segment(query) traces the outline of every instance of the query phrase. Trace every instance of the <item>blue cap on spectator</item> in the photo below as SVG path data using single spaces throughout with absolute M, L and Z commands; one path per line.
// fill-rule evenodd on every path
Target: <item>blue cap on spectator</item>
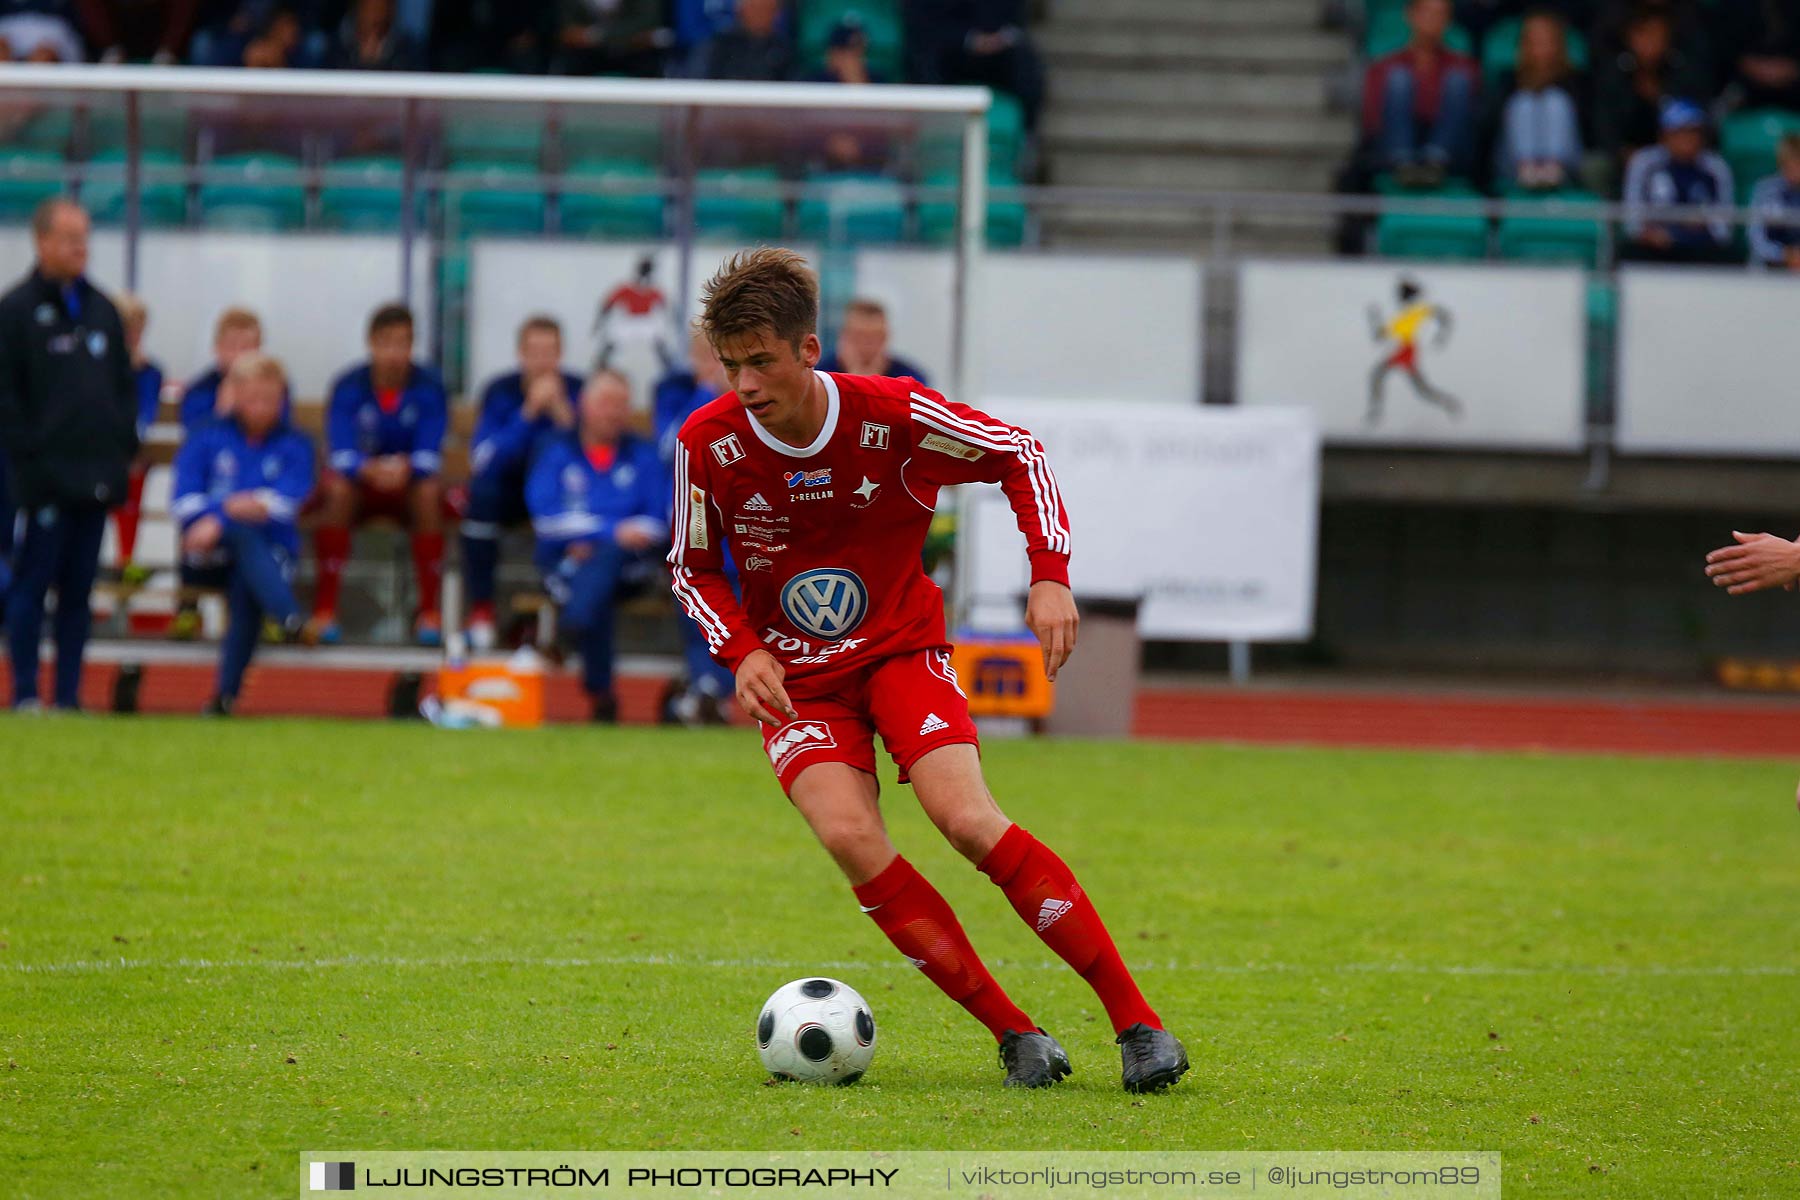
M 1705 127 L 1707 119 L 1702 108 L 1690 100 L 1679 98 L 1668 98 L 1663 101 L 1659 115 L 1659 128 L 1663 133 L 1681 129 Z
M 841 49 L 866 43 L 866 32 L 859 16 L 854 11 L 843 15 L 834 25 L 830 31 L 827 44 L 830 49 Z

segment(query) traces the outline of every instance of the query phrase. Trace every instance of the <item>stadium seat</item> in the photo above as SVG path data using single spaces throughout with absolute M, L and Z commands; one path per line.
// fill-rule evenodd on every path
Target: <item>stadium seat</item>
M 180 225 L 187 215 L 187 190 L 178 173 L 184 165 L 180 155 L 169 151 L 145 149 L 141 154 L 140 221 L 146 225 Z M 97 222 L 122 222 L 126 213 L 126 154 L 121 148 L 97 152 L 87 163 L 88 174 L 83 179 L 81 199 Z
M 140 114 L 139 125 L 140 146 L 145 150 L 155 150 L 182 155 L 188 147 L 188 124 L 186 111 L 159 108 L 146 105 Z M 89 110 L 86 117 L 84 142 L 91 156 L 97 158 L 103 154 L 116 153 L 122 156 L 127 144 L 126 114 L 115 108 Z
M 1377 220 L 1376 233 L 1377 252 L 1383 256 L 1451 260 L 1484 258 L 1487 254 L 1489 225 L 1486 217 L 1477 213 L 1434 213 L 1386 212 Z M 1476 193 L 1465 184 L 1454 182 L 1430 192 L 1402 190 L 1383 178 L 1377 182 L 1377 190 L 1384 194 L 1423 199 L 1451 199 L 1476 198 Z
M 1517 64 L 1523 17 L 1514 16 L 1496 22 L 1488 31 L 1482 42 L 1481 62 L 1484 85 L 1491 88 L 1507 72 L 1514 69 Z M 1567 46 L 1570 65 L 1577 71 L 1586 71 L 1589 61 L 1589 46 L 1585 36 L 1579 29 L 1569 28 L 1567 32 Z
M 1599 267 L 1604 238 L 1602 223 L 1594 219 L 1600 199 L 1588 192 L 1567 191 L 1548 196 L 1521 193 L 1506 196 L 1510 203 L 1532 206 L 1536 211 L 1529 215 L 1513 215 L 1503 218 L 1499 224 L 1497 241 L 1500 257 L 1515 260 L 1582 264 L 1592 269 Z
M 529 184 L 537 175 L 537 167 L 514 162 L 469 162 L 455 172 L 445 191 L 448 231 L 452 236 L 537 233 L 543 228 L 546 204 L 544 193 Z
M 1365 57 L 1372 60 L 1402 49 L 1410 40 L 1411 32 L 1406 20 L 1404 6 L 1396 8 L 1384 8 L 1370 14 L 1364 45 Z M 1460 26 L 1452 26 L 1445 36 L 1445 44 L 1452 50 L 1465 54 L 1473 53 L 1473 41 L 1467 30 Z
M 663 233 L 664 196 L 653 192 L 635 189 L 605 192 L 564 190 L 560 203 L 561 228 L 565 233 L 618 238 L 655 238 Z M 565 175 L 569 181 L 592 185 L 623 184 L 644 188 L 657 180 L 657 169 L 645 163 L 626 159 L 595 157 L 570 162 Z
M 636 122 L 604 125 L 572 122 L 561 129 L 561 160 L 572 169 L 575 163 L 590 161 L 628 162 L 657 168 L 662 160 L 662 135 L 660 123 L 654 118 L 646 117 Z
M 1742 111 L 1725 118 L 1720 127 L 1720 150 L 1732 171 L 1739 201 L 1746 199 L 1757 181 L 1776 171 L 1776 147 L 1785 133 L 1800 132 L 1800 114 L 1778 109 L 1756 109 Z
M 1008 173 L 996 168 L 990 171 L 986 227 L 986 240 L 990 246 L 1008 247 L 1022 245 L 1025 239 L 1028 211 L 1013 190 L 1018 182 Z M 933 244 L 949 244 L 955 240 L 957 233 L 957 203 L 950 199 L 927 199 L 918 204 L 920 240 Z M 925 186 L 935 188 L 954 188 L 960 185 L 960 172 L 942 171 L 930 174 L 922 181 Z
M 867 36 L 869 68 L 873 74 L 898 82 L 904 77 L 902 57 L 903 37 L 900 7 L 896 0 L 800 0 L 797 41 L 801 61 L 810 68 L 822 65 L 831 29 L 844 17 L 853 15 L 860 21 Z
M 800 233 L 803 238 L 833 244 L 891 244 L 903 240 L 905 223 L 904 194 L 899 184 L 878 175 L 855 173 L 832 173 L 813 176 L 808 180 L 810 193 L 800 201 L 798 209 Z
M 29 114 L 8 113 L 0 125 L 0 143 L 9 148 L 38 150 L 64 156 L 70 152 L 73 121 L 72 109 L 54 105 Z
M 305 223 L 305 193 L 300 181 L 301 164 L 292 156 L 263 152 L 223 155 L 207 164 L 208 178 L 200 187 L 200 204 L 203 221 L 210 227 L 266 231 L 292 229 Z
M 482 169 L 498 163 L 538 166 L 542 160 L 543 128 L 537 121 L 516 119 L 509 121 L 452 115 L 446 121 L 444 141 L 447 164 L 454 169 Z
M 341 159 L 328 164 L 320 195 L 321 214 L 330 226 L 348 230 L 383 232 L 398 229 L 401 223 L 404 166 L 396 156 L 375 155 Z M 425 195 L 422 188 L 415 188 L 415 219 L 422 223 L 425 209 Z
M 695 200 L 695 222 L 700 235 L 756 241 L 778 239 L 782 233 L 785 211 L 784 201 L 770 190 L 781 178 L 774 167 L 755 168 L 707 169 L 697 172 L 696 181 L 701 189 Z
M 1017 182 L 1026 144 L 1023 106 L 1014 96 L 994 91 L 987 118 L 989 168 L 1000 170 L 1009 182 Z M 920 139 L 918 157 L 921 169 L 933 173 L 959 170 L 962 160 L 962 142 L 960 130 L 953 132 L 940 127 Z
M 63 175 L 65 164 L 62 154 L 43 150 L 11 149 L 0 151 L 0 218 L 13 219 L 25 217 L 44 199 L 59 194 L 65 190 Z

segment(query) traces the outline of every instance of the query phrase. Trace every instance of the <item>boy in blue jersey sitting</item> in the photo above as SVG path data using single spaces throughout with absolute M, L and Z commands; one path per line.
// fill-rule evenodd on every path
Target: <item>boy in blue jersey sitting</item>
M 215 323 L 213 344 L 214 360 L 208 369 L 188 383 L 182 393 L 179 416 L 184 432 L 190 435 L 202 427 L 225 415 L 220 402 L 221 386 L 225 377 L 239 356 L 262 351 L 263 332 L 258 315 L 244 307 L 229 307 L 220 314 Z M 283 420 L 289 415 L 284 406 Z
M 595 721 L 616 721 L 617 703 L 613 690 L 614 622 L 619 596 L 647 582 L 656 572 L 668 533 L 669 486 L 651 441 L 629 432 L 632 394 L 628 380 L 617 371 L 602 369 L 589 379 L 580 396 L 577 429 L 548 442 L 539 453 L 527 480 L 526 497 L 537 539 L 536 561 L 549 594 L 561 607 L 563 623 L 577 642 L 583 661 L 584 687 L 592 702 Z
M 525 504 L 525 480 L 539 448 L 556 434 L 573 429 L 582 382 L 578 376 L 561 369 L 562 330 L 553 317 L 534 314 L 521 325 L 517 338 L 518 369 L 493 379 L 483 391 L 480 413 L 471 442 L 469 497 L 461 526 L 465 582 L 470 608 L 468 636 L 472 649 L 490 650 L 496 642 L 495 586 L 502 529 L 529 519 Z
M 266 618 L 278 626 L 287 640 L 308 641 L 304 617 L 290 584 L 298 549 L 297 514 L 313 486 L 314 456 L 310 439 L 292 429 L 282 418 L 286 379 L 279 361 L 252 351 L 237 358 L 225 380 L 231 402 L 229 416 L 208 424 L 188 439 L 176 457 L 172 514 L 180 524 L 183 559 L 209 568 L 228 588 L 230 619 L 222 649 L 215 693 L 205 712 L 215 715 L 230 715 Z
M 315 538 L 318 573 L 312 620 L 320 641 L 339 641 L 337 609 L 343 569 L 351 548 L 351 526 L 371 517 L 388 516 L 408 527 L 419 599 L 412 629 L 420 645 L 438 645 L 442 639 L 439 606 L 444 539 L 442 528 L 441 449 L 447 422 L 447 398 L 437 373 L 413 360 L 414 324 L 410 310 L 398 303 L 377 308 L 368 325 L 369 360 L 344 372 L 333 385 L 326 417 L 329 462 L 320 486 L 321 501 Z

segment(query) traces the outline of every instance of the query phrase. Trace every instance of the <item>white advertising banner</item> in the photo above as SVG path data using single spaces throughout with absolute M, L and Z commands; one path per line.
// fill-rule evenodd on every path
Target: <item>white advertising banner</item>
M 1795 401 L 1796 381 L 1800 381 L 1800 290 L 1786 274 L 1763 275 L 1682 268 L 1629 267 L 1620 273 L 1619 368 L 1616 446 L 1623 453 L 1800 457 L 1800 404 Z
M 150 311 L 144 345 L 172 382 L 184 381 L 204 371 L 212 361 L 213 326 L 220 312 L 235 305 L 257 312 L 264 329 L 264 348 L 286 364 L 296 397 L 322 400 L 337 372 L 366 358 L 366 323 L 374 309 L 401 296 L 399 243 L 391 236 L 346 234 L 293 234 L 153 229 L 142 232 L 139 243 L 140 292 Z M 89 275 L 97 286 L 114 293 L 124 288 L 124 240 L 120 230 L 101 228 L 91 237 Z M 428 359 L 433 316 L 422 299 L 428 295 L 429 247 L 420 238 L 413 261 L 417 355 Z M 27 229 L 0 234 L 0 263 L 6 264 L 6 286 L 32 268 L 33 250 Z
M 1237 393 L 1241 405 L 1302 405 L 1315 413 L 1327 441 L 1345 444 L 1578 451 L 1584 447 L 1584 373 L 1586 340 L 1585 275 L 1577 269 L 1378 262 L 1249 262 L 1240 270 Z
M 1302 409 L 1181 408 L 1133 402 L 1081 405 L 1050 401 L 1007 401 L 990 406 L 994 415 L 1032 430 L 1045 445 L 1073 527 L 1072 587 L 1078 597 L 1142 599 L 1138 629 L 1145 638 L 1196 641 L 1304 640 L 1313 631 L 1319 506 L 1319 437 L 1311 415 Z M 974 624 L 988 628 L 1016 627 L 1021 597 L 1029 585 L 1029 569 L 1015 517 L 999 488 L 968 487 L 959 552 Z

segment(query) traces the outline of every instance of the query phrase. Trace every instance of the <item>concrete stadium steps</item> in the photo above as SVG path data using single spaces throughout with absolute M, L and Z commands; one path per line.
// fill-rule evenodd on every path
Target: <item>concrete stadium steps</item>
M 1049 100 L 1038 131 L 1046 182 L 1054 185 L 1232 192 L 1327 192 L 1355 137 L 1353 116 L 1332 109 L 1332 96 L 1353 58 L 1349 37 L 1322 28 L 1323 0 L 1051 0 L 1048 19 L 1036 34 L 1050 71 Z M 1041 230 L 1053 245 L 1131 247 L 1176 246 L 1186 252 L 1204 244 L 1213 231 L 1209 213 L 1087 206 L 1043 212 Z M 1242 214 L 1232 221 L 1233 247 L 1240 252 L 1280 254 L 1329 252 L 1333 225 L 1331 218 Z

